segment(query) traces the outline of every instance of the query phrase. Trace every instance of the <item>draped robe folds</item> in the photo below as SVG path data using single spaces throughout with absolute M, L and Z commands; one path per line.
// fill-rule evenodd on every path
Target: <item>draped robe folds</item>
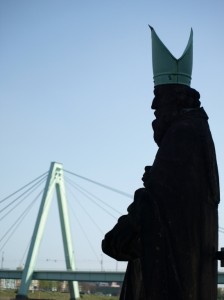
M 106 234 L 102 244 L 103 251 L 110 256 L 118 260 L 128 261 L 127 268 L 120 298 L 122 300 L 216 300 L 217 286 L 217 262 L 214 257 L 218 246 L 218 218 L 219 184 L 215 150 L 208 123 L 208 118 L 202 107 L 181 114 L 169 127 L 163 137 L 150 172 L 147 187 L 136 190 L 133 203 L 129 206 L 127 215 L 122 216 L 112 230 Z

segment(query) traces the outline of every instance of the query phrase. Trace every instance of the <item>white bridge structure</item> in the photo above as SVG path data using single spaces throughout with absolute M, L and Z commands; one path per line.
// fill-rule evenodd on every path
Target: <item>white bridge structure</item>
M 57 197 L 61 228 L 63 243 L 66 266 L 67 270 L 71 271 L 75 271 L 75 262 L 73 253 L 74 253 L 73 249 L 69 219 L 67 202 L 64 183 L 63 168 L 61 164 L 52 161 L 50 168 L 43 195 L 38 214 L 32 237 L 26 261 L 24 268 L 22 272 L 21 284 L 16 299 L 26 299 L 29 287 L 32 280 L 34 276 L 34 270 L 37 256 L 40 244 L 43 234 L 51 203 L 53 196 L 54 189 L 56 189 L 56 193 Z M 79 294 L 78 283 L 74 279 L 69 281 L 69 287 L 71 299 L 79 298 Z

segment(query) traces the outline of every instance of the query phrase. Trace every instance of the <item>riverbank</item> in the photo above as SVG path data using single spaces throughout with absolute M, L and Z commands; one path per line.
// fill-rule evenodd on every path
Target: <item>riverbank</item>
M 70 294 L 68 293 L 50 292 L 34 291 L 36 292 L 31 292 L 28 294 L 28 298 L 30 299 L 47 300 L 70 300 Z M 103 295 L 89 295 L 83 294 L 85 295 L 81 295 L 80 299 L 85 300 L 118 300 L 118 297 L 109 296 Z M 16 296 L 16 292 L 15 291 L 5 290 L 0 290 L 0 300 L 14 300 Z

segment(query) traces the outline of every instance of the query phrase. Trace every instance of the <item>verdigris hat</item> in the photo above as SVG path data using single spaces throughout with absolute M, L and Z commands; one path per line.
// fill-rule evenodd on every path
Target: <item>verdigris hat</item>
M 149 26 L 151 30 L 152 44 L 152 58 L 153 66 L 154 84 L 155 86 L 165 84 L 184 84 L 190 87 L 193 62 L 193 32 L 191 28 L 191 30 L 189 39 L 186 47 L 182 55 L 179 59 L 176 59 L 159 38 L 155 31 L 153 27 Z

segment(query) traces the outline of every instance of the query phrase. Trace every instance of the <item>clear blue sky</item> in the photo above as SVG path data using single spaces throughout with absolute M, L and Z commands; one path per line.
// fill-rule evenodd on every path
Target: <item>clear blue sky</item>
M 185 48 L 192 26 L 194 34 L 194 60 L 192 86 L 200 92 L 202 104 L 210 117 L 210 125 L 216 146 L 220 177 L 221 193 L 224 174 L 223 155 L 224 144 L 223 133 L 224 89 L 223 82 L 224 55 L 223 18 L 224 4 L 222 0 L 206 1 L 138 1 L 98 0 L 92 1 L 32 0 L 1 0 L 0 5 L 0 105 L 1 159 L 1 199 L 49 169 L 50 163 L 56 161 L 63 163 L 65 169 L 117 188 L 131 194 L 142 185 L 141 178 L 145 165 L 152 164 L 157 148 L 153 140 L 151 125 L 153 114 L 150 107 L 153 96 L 153 86 L 151 56 L 151 38 L 148 24 L 152 25 L 160 37 L 174 55 L 179 58 Z M 130 200 L 118 200 L 116 195 L 111 195 L 106 201 L 124 213 Z M 91 213 L 105 233 L 115 222 L 99 216 L 97 211 L 92 210 Z M 12 266 L 11 259 L 17 260 L 16 254 L 5 248 L 5 266 Z M 100 257 L 100 241 L 102 237 L 90 233 Z M 18 252 L 23 248 L 21 237 L 16 236 L 10 250 L 17 244 Z M 59 257 L 46 239 L 46 248 L 51 252 L 44 257 Z M 220 226 L 224 228 L 224 204 L 220 204 Z M 85 246 L 75 244 L 77 255 L 81 259 Z M 220 234 L 220 246 L 224 246 L 224 234 Z M 56 220 L 56 215 L 52 219 L 53 225 Z

